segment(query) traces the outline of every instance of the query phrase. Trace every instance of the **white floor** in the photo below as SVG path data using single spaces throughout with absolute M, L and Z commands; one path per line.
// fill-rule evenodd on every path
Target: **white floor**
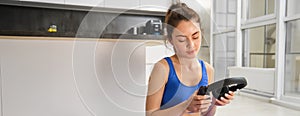
M 236 95 L 234 99 L 231 103 L 226 106 L 224 106 L 218 107 L 216 114 L 216 116 L 300 116 L 300 111 L 295 110 L 284 107 L 269 103 L 263 100 L 255 99 L 253 97 L 249 97 L 242 95 Z

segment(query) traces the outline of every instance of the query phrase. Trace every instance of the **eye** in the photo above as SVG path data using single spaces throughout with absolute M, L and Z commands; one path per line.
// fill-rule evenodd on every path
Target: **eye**
M 192 37 L 194 39 L 199 39 L 200 35 L 200 32 L 197 32 L 193 34 Z
M 185 40 L 177 40 L 180 42 L 185 42 Z
M 185 42 L 186 40 L 186 38 L 184 37 L 177 37 L 178 41 L 181 42 Z

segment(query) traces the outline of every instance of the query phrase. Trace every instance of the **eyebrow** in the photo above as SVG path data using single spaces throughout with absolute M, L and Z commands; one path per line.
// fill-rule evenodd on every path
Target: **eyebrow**
M 199 31 L 198 31 L 194 33 L 191 35 L 193 36 L 199 33 Z
M 177 35 L 174 37 L 187 37 L 184 35 Z
M 174 37 L 186 37 L 188 36 L 182 35 L 177 35 Z M 201 31 L 198 31 L 194 33 L 191 35 L 193 36 L 199 33 Z

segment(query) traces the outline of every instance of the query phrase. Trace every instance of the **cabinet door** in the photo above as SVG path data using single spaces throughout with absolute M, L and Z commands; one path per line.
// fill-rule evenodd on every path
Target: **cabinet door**
M 140 4 L 140 0 L 105 0 L 105 7 L 109 8 L 113 8 L 126 9 L 136 9 L 138 8 Z
M 65 0 L 65 4 L 68 5 L 75 5 L 84 6 L 99 7 L 104 7 L 104 0 Z
M 145 97 L 146 93 L 145 78 L 145 49 L 143 42 L 127 41 L 105 41 L 101 42 L 84 40 L 75 41 L 63 40 L 11 40 L 4 37 L 0 39 L 0 90 L 2 99 L 0 101 L 0 110 L 3 116 L 102 116 L 107 114 L 110 116 L 140 116 L 144 115 Z
M 172 3 L 172 0 L 141 0 L 140 10 L 144 10 L 155 11 L 159 11 L 166 12 L 168 8 Z
M 83 106 L 75 90 L 74 84 L 74 80 L 72 72 L 72 55 L 73 43 L 66 41 L 59 41 L 29 40 L 8 40 L 0 39 L 1 69 L 2 98 L 1 100 L 3 116 L 91 116 L 89 112 Z
M 18 1 L 23 1 L 36 2 L 49 3 L 61 4 L 65 4 L 64 3 L 65 0 L 20 0 Z
M 164 57 L 168 57 L 174 55 L 174 51 L 170 48 L 166 48 L 166 46 L 162 44 L 160 45 L 150 46 L 146 46 L 146 83 L 148 84 L 149 77 L 151 73 L 155 63 L 164 58 Z

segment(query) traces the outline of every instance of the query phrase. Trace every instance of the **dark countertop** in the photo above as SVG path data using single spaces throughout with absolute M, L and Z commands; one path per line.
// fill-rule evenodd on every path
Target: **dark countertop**
M 140 35 L 124 34 L 104 34 L 99 38 L 104 38 L 119 39 L 131 39 L 146 40 L 164 40 L 166 36 L 160 35 Z

